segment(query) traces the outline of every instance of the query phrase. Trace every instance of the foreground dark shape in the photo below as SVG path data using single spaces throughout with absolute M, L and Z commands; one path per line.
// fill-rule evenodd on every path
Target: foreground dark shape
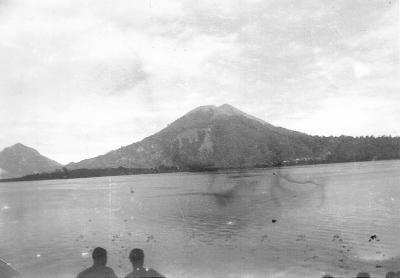
M 151 268 L 147 268 L 143 267 L 144 263 L 144 253 L 142 249 L 133 249 L 130 253 L 129 258 L 132 264 L 133 270 L 132 272 L 128 274 L 125 278 L 147 277 L 161 277 L 159 278 L 165 277 L 153 269 Z
M 98 247 L 93 250 L 92 255 L 93 261 L 93 265 L 85 270 L 78 274 L 77 278 L 117 278 L 112 268 L 106 266 L 107 260 L 107 251 L 100 247 Z
M 112 268 L 106 266 L 107 262 L 107 251 L 103 248 L 97 247 L 92 251 L 93 264 L 92 266 L 83 271 L 78 274 L 77 278 L 117 278 Z M 147 277 L 161 278 L 165 277 L 153 269 L 144 267 L 144 251 L 141 249 L 133 249 L 128 256 L 134 270 L 124 278 L 134 278 Z

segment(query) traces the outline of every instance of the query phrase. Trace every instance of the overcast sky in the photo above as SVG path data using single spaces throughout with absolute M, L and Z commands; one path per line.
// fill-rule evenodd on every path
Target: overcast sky
M 273 124 L 315 135 L 400 135 L 399 37 L 400 31 L 398 0 L 288 1 L 228 0 L 198 1 L 146 0 L 80 0 L 0 0 L 0 149 L 18 142 L 35 148 L 45 155 L 62 163 L 89 158 L 134 142 L 154 133 L 195 107 L 203 105 L 228 103 L 246 112 Z

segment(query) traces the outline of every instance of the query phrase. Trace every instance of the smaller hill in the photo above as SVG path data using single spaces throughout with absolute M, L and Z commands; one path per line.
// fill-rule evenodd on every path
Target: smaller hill
M 4 149 L 0 152 L 0 178 L 10 178 L 19 177 L 31 174 L 54 171 L 62 166 L 61 164 L 42 155 L 36 150 L 20 143 L 11 146 Z

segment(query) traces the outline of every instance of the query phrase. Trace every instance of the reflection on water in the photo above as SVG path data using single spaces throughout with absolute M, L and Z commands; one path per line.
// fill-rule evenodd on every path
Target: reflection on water
M 209 194 L 215 198 L 217 205 L 222 206 L 227 206 L 228 204 L 233 202 L 239 198 L 241 190 L 250 190 L 250 186 L 254 185 L 257 182 L 249 180 L 251 181 L 245 179 L 248 177 L 237 175 L 233 175 L 223 176 L 215 174 L 213 175 L 209 175 L 209 180 L 207 189 Z
M 278 169 L 277 171 L 273 172 L 272 176 L 271 185 L 271 195 L 274 201 L 277 205 L 286 207 L 287 208 L 300 208 L 306 206 L 308 209 L 316 207 L 320 207 L 324 204 L 325 196 L 325 185 L 319 182 L 302 177 L 293 177 L 288 174 L 284 173 Z
M 28 277 L 47 277 L 50 272 L 53 277 L 72 277 L 91 263 L 89 255 L 94 246 L 104 246 L 109 252 L 109 263 L 121 278 L 131 269 L 127 256 L 130 248 L 139 247 L 146 251 L 148 263 L 169 277 L 219 277 L 223 276 L 274 277 L 321 277 L 323 272 L 346 277 L 363 270 L 381 276 L 400 265 L 400 245 L 397 232 L 400 224 L 399 161 L 376 162 L 305 166 L 274 169 L 257 169 L 242 171 L 227 171 L 207 173 L 185 173 L 97 178 L 76 180 L 9 183 L 0 185 L 0 235 L 3 239 L 0 255 L 9 261 Z
M 157 196 L 167 198 L 173 196 L 185 199 L 189 206 L 185 206 L 183 201 L 179 203 L 179 210 L 185 212 L 183 218 L 181 213 L 176 214 L 176 223 L 181 220 L 184 230 L 190 230 L 190 240 L 210 245 L 221 239 L 228 241 L 241 240 L 245 231 L 250 235 L 257 232 L 260 242 L 268 243 L 268 233 L 276 233 L 279 229 L 281 217 L 286 217 L 293 211 L 298 212 L 299 209 L 306 210 L 312 210 L 323 205 L 325 197 L 325 188 L 322 183 L 304 179 L 300 174 L 296 177 L 290 176 L 282 170 L 278 170 L 260 173 L 239 172 L 227 173 L 211 173 L 207 175 L 207 185 L 186 192 Z M 269 231 L 274 226 L 279 226 L 275 230 Z

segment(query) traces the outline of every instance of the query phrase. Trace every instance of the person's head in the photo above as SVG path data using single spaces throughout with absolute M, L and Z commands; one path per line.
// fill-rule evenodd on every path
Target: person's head
M 335 278 L 329 274 L 327 274 L 322 277 L 323 278 Z
M 101 265 L 106 265 L 107 261 L 107 252 L 104 248 L 98 247 L 97 247 L 93 250 L 92 255 L 92 256 L 94 264 Z
M 396 274 L 395 272 L 388 272 L 387 274 L 386 272 L 385 278 L 394 278 Z
M 365 272 L 359 272 L 356 277 L 357 278 L 370 278 L 370 277 L 369 273 Z
M 134 268 L 135 267 L 143 267 L 144 261 L 144 252 L 142 249 L 134 248 L 136 249 L 132 249 L 129 255 L 129 258 Z

